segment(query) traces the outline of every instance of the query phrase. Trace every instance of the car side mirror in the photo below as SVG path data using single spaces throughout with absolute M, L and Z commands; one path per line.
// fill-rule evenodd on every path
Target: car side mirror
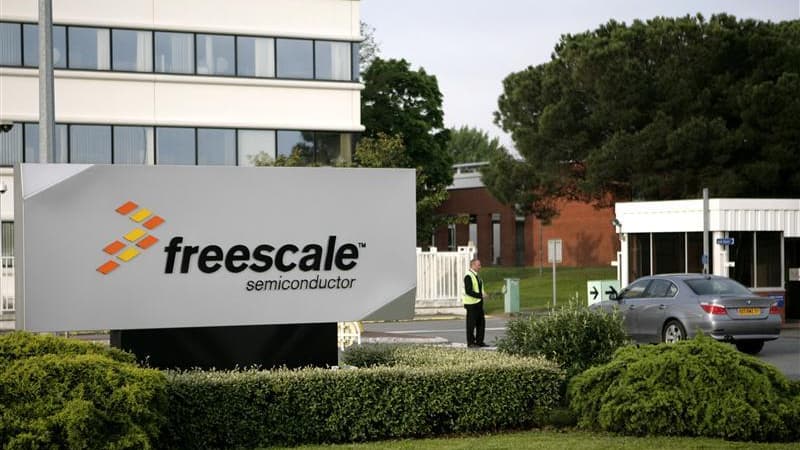
M 619 301 L 621 298 L 621 296 L 613 292 L 609 294 L 608 295 L 609 300 L 614 301 Z

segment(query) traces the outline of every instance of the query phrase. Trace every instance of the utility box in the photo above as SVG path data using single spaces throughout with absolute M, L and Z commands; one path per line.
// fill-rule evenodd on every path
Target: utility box
M 504 307 L 505 313 L 517 313 L 520 311 L 519 288 L 519 279 L 515 278 L 504 278 L 505 283 L 503 288 L 504 296 Z

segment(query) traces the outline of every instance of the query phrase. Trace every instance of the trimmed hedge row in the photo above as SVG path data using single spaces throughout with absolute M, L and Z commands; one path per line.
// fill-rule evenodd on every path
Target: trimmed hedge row
M 572 379 L 568 390 L 571 408 L 577 413 L 579 425 L 588 428 L 633 435 L 700 436 L 747 441 L 800 441 L 800 383 L 790 381 L 774 367 L 739 351 L 729 344 L 720 343 L 709 337 L 700 335 L 693 340 L 655 346 L 625 347 L 619 350 L 608 364 L 592 368 Z
M 0 336 L 0 446 L 7 448 L 98 448 L 132 449 L 152 448 L 165 421 L 166 399 L 166 377 L 159 371 L 139 368 L 133 362 L 133 356 L 97 345 L 44 335 L 17 332 Z
M 559 404 L 559 388 L 564 381 L 564 373 L 557 365 L 542 359 L 512 357 L 495 353 L 426 347 L 409 348 L 395 348 L 395 365 L 362 369 L 319 369 L 229 372 L 189 372 L 168 374 L 170 403 L 169 420 L 164 430 L 165 446 L 193 448 L 249 447 L 327 442 L 331 443 L 428 436 L 457 432 L 491 431 L 541 424 L 547 419 L 551 410 Z

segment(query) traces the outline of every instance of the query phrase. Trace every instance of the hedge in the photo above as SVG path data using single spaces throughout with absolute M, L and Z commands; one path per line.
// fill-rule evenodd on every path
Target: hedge
M 225 448 L 346 442 L 430 436 L 449 433 L 493 431 L 543 424 L 552 409 L 559 404 L 559 387 L 563 382 L 565 373 L 555 364 L 542 359 L 512 357 L 491 352 L 468 351 L 463 349 L 405 347 L 396 354 L 395 365 L 361 369 L 319 369 L 225 372 L 173 372 L 168 375 L 170 407 L 168 421 L 163 432 L 165 446 L 187 448 Z
M 0 336 L 0 445 L 4 448 L 92 448 L 137 449 L 154 447 L 165 419 L 166 401 L 166 377 L 158 371 L 140 368 L 129 362 L 133 360 L 131 355 L 97 345 L 49 336 L 17 332 Z
M 800 441 L 800 383 L 790 381 L 774 367 L 739 351 L 729 344 L 718 342 L 709 337 L 701 335 L 692 340 L 654 346 L 626 347 L 619 350 L 608 364 L 592 368 L 572 379 L 568 391 L 571 405 L 582 427 L 633 435 L 699 436 L 747 441 Z

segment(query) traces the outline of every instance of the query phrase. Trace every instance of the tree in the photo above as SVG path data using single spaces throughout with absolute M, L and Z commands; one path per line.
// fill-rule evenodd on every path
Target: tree
M 602 206 L 618 199 L 648 200 L 698 198 L 705 186 L 716 196 L 786 197 L 800 195 L 800 159 L 793 156 L 800 138 L 797 119 L 800 109 L 800 21 L 767 23 L 750 20 L 739 21 L 730 15 L 714 15 L 708 22 L 701 16 L 679 18 L 657 18 L 646 22 L 636 21 L 630 26 L 612 21 L 593 31 L 561 37 L 550 62 L 509 75 L 503 82 L 504 90 L 499 99 L 494 121 L 512 136 L 525 168 L 512 171 L 500 164 L 486 172 L 508 173 L 507 177 L 489 174 L 490 189 L 588 199 Z
M 437 221 L 432 212 L 446 197 L 446 189 L 452 182 L 452 160 L 446 150 L 449 133 L 443 126 L 442 96 L 435 76 L 427 74 L 423 68 L 412 70 L 406 60 L 384 60 L 377 57 L 364 74 L 365 89 L 362 93 L 362 122 L 366 129 L 363 135 L 368 138 L 377 138 L 381 132 L 387 136 L 399 136 L 405 149 L 403 161 L 387 161 L 394 167 L 417 168 L 418 184 L 422 179 L 422 188 L 417 191 L 418 206 L 423 203 L 428 206 L 417 211 L 418 241 L 423 243 L 434 232 Z M 355 160 L 357 164 L 362 164 L 357 153 Z
M 447 146 L 447 151 L 455 163 L 468 163 L 489 161 L 494 155 L 503 150 L 497 138 L 490 139 L 487 133 L 479 129 L 466 126 L 463 126 L 457 129 L 450 129 L 450 140 Z
M 360 23 L 360 33 L 364 40 L 359 45 L 359 69 L 361 74 L 365 73 L 374 60 L 380 53 L 380 48 L 379 43 L 374 39 L 375 28 L 362 21 Z

